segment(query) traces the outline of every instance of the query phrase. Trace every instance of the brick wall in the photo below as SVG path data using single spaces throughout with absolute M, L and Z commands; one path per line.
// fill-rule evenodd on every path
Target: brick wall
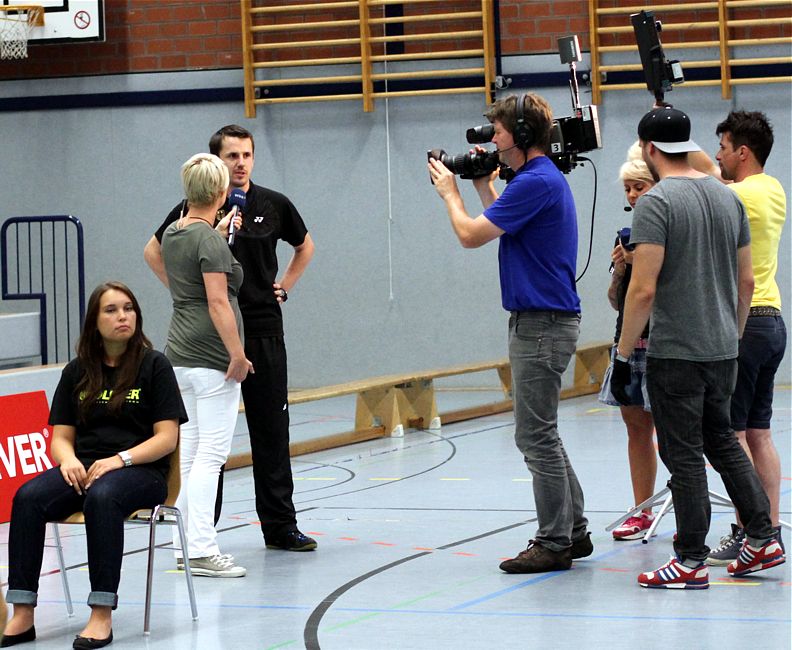
M 96 42 L 29 46 L 27 61 L 0 62 L 0 79 L 74 76 L 137 72 L 149 72 L 242 67 L 239 0 L 105 0 L 105 42 Z
M 31 46 L 27 61 L 0 62 L 0 79 L 54 77 L 122 73 L 237 68 L 242 66 L 239 0 L 105 0 L 106 42 Z M 589 50 L 588 0 L 500 0 L 501 47 L 504 55 L 555 52 L 557 37 L 578 33 L 583 50 Z M 356 56 L 358 46 L 338 46 L 333 48 L 292 48 L 262 54 L 259 58 L 276 60 L 308 56 Z M 480 0 L 448 0 L 438 5 L 413 5 L 406 12 L 455 12 L 481 8 Z M 790 35 L 790 24 L 780 22 L 774 25 L 742 28 L 733 32 L 733 38 L 749 38 Z M 787 6 L 734 9 L 732 18 L 772 18 L 790 15 Z M 707 29 L 682 32 L 669 30 L 662 35 L 664 42 L 717 39 L 717 30 Z M 258 34 L 255 42 L 287 41 L 295 43 L 317 37 L 306 31 L 299 30 L 290 33 Z M 710 11 L 669 12 L 664 18 L 665 23 L 702 20 L 717 20 L 717 13 Z M 357 9 L 312 12 L 309 21 L 357 18 Z M 298 14 L 279 14 L 272 18 L 258 17 L 255 24 L 285 24 L 305 21 L 305 16 Z M 439 26 L 444 31 L 475 29 L 478 20 L 448 20 Z M 334 28 L 322 33 L 323 37 L 356 37 L 357 26 Z M 429 49 L 468 48 L 473 46 L 470 39 L 460 38 L 454 41 L 430 45 Z M 429 26 L 421 23 L 404 23 L 404 32 L 408 34 L 437 31 L 438 25 Z M 602 37 L 601 44 L 633 44 L 633 35 Z M 254 0 L 254 4 L 271 6 L 294 4 L 297 0 Z M 625 19 L 621 16 L 603 18 L 602 25 L 625 25 Z M 627 0 L 600 0 L 600 6 L 624 6 Z M 407 43 L 406 51 L 416 50 L 419 45 Z
M 31 45 L 27 61 L 0 62 L 0 79 L 52 77 L 241 67 L 240 0 L 105 0 L 106 41 L 102 43 Z M 584 34 L 587 30 L 587 4 L 585 0 L 557 2 L 538 2 L 531 0 L 501 0 L 502 48 L 504 55 L 555 50 L 555 37 L 573 32 Z M 453 12 L 480 8 L 480 0 L 449 0 L 441 5 L 417 10 Z M 357 18 L 357 10 L 338 10 L 334 12 L 312 12 L 310 20 L 323 20 Z M 284 14 L 272 20 L 258 19 L 257 24 L 300 22 L 304 17 Z M 322 36 L 341 38 L 357 35 L 357 27 L 337 29 Z M 474 29 L 470 21 L 449 21 L 440 28 L 448 30 Z M 279 34 L 276 40 L 298 41 L 309 39 L 309 33 L 300 31 L 289 34 Z M 358 54 L 357 46 L 333 48 L 332 55 L 346 56 Z M 268 54 L 269 58 L 294 58 L 297 47 Z M 472 45 L 463 38 L 451 44 L 437 44 L 439 49 L 452 47 L 467 48 Z M 405 33 L 418 33 L 427 27 L 406 25 Z M 311 49 L 311 55 L 330 56 L 329 49 Z M 268 0 L 267 5 L 294 3 L 295 0 Z M 255 40 L 261 42 L 266 38 L 260 34 Z

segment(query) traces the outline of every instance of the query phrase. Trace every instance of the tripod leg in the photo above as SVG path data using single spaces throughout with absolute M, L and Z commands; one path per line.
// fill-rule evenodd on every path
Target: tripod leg
M 655 531 L 663 516 L 672 508 L 673 504 L 672 496 L 670 493 L 670 489 L 666 488 L 665 491 L 669 492 L 669 493 L 651 525 L 642 539 L 642 544 L 647 544 L 649 540 L 655 533 Z
M 605 530 L 610 531 L 620 525 L 629 518 L 646 508 L 654 508 L 657 504 L 666 501 L 665 496 L 670 493 L 670 489 L 665 487 L 645 501 L 635 506 L 625 514 L 607 526 Z

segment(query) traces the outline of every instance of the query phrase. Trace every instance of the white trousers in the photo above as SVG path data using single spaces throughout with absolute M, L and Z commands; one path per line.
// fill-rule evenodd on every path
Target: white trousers
M 189 421 L 181 426 L 180 437 L 181 489 L 176 504 L 181 511 L 186 524 L 188 547 L 187 556 L 192 559 L 220 554 L 214 522 L 214 515 L 219 469 L 226 461 L 230 451 L 240 402 L 241 385 L 233 380 L 225 381 L 225 372 L 204 368 L 174 367 L 175 372 Z M 178 531 L 174 527 L 173 541 L 175 547 L 179 545 Z

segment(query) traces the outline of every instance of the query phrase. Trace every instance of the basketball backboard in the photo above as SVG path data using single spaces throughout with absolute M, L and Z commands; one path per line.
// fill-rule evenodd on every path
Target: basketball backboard
M 0 5 L 4 6 L 27 5 L 38 5 L 44 7 L 44 26 L 31 29 L 28 40 L 31 44 L 40 43 L 66 43 L 84 41 L 105 41 L 104 8 L 104 0 L 0 0 Z

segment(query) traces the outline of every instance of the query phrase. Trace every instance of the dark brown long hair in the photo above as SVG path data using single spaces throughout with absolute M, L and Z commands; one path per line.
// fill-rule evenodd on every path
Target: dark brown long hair
M 96 286 L 89 299 L 82 331 L 76 347 L 77 356 L 83 373 L 75 389 L 79 405 L 78 409 L 80 421 L 85 422 L 89 413 L 94 407 L 101 392 L 106 388 L 111 388 L 113 392 L 108 404 L 108 411 L 113 414 L 118 413 L 129 389 L 133 387 L 144 356 L 153 346 L 143 332 L 143 320 L 139 303 L 130 289 L 121 282 L 109 281 Z M 103 371 L 104 350 L 102 338 L 97 326 L 101 298 L 108 290 L 115 290 L 125 294 L 131 302 L 136 315 L 136 326 L 116 369 L 113 386 L 105 386 Z

